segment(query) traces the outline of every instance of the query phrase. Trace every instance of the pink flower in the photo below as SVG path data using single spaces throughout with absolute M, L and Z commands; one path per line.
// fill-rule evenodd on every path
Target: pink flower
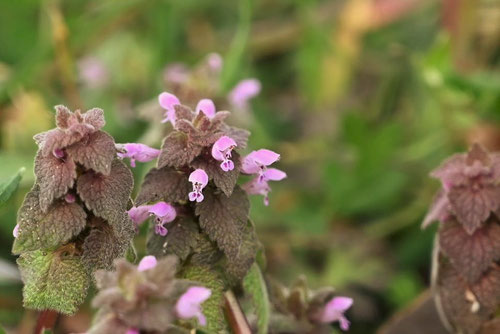
M 246 79 L 239 82 L 228 95 L 228 98 L 231 104 L 236 108 L 246 110 L 244 109 L 248 109 L 249 100 L 256 96 L 260 93 L 261 88 L 261 84 L 259 80 L 253 78 L 251 79 Z
M 76 199 L 75 195 L 71 193 L 67 193 L 65 196 L 65 201 L 68 203 L 74 203 Z
M 155 257 L 156 256 L 149 255 L 144 257 L 143 257 L 141 261 L 139 262 L 138 267 L 138 271 L 143 271 L 148 270 L 153 268 L 157 265 L 157 261 Z
M 168 231 L 163 225 L 172 221 L 176 218 L 176 212 L 173 206 L 167 203 L 163 202 L 159 202 L 149 207 L 149 213 L 150 213 L 156 216 L 155 221 L 156 225 L 155 226 L 155 233 L 165 237 Z
M 164 77 L 165 81 L 176 84 L 182 84 L 188 80 L 189 78 L 189 72 L 185 65 L 181 63 L 174 63 L 167 66 L 164 71 Z
M 56 157 L 58 159 L 63 159 L 65 156 L 65 152 L 61 149 L 57 148 L 55 149 L 54 149 L 52 153 L 53 153 L 54 157 Z
M 179 100 L 175 95 L 165 92 L 164 92 L 159 95 L 159 102 L 160 106 L 166 110 L 165 117 L 161 122 L 164 123 L 168 121 L 170 121 L 174 126 L 175 124 L 176 117 L 175 114 L 175 105 L 180 105 L 180 101 Z
M 16 239 L 18 237 L 19 233 L 19 224 L 16 224 L 16 225 L 13 230 L 13 235 Z
M 178 300 L 176 304 L 176 312 L 179 318 L 187 319 L 197 317 L 200 325 L 205 326 L 206 324 L 206 319 L 202 312 L 201 304 L 208 299 L 211 295 L 211 290 L 204 287 L 199 286 L 195 286 L 189 288 Z
M 203 201 L 204 197 L 202 193 L 202 189 L 208 184 L 208 176 L 204 170 L 202 169 L 197 169 L 191 173 L 189 177 L 189 183 L 190 181 L 193 185 L 193 191 L 189 193 L 189 200 L 199 202 Z
M 134 328 L 129 328 L 126 332 L 125 334 L 140 334 L 140 331 L 138 329 Z
M 139 225 L 147 219 L 150 215 L 149 211 L 151 207 L 151 205 L 142 205 L 144 206 L 135 207 L 135 206 L 128 210 L 128 214 L 130 218 L 135 224 L 137 226 Z
M 203 99 L 198 102 L 198 103 L 196 107 L 196 113 L 202 112 L 209 118 L 215 117 L 214 116 L 216 112 L 216 108 L 215 105 L 213 101 L 209 99 Z
M 232 160 L 230 160 L 231 156 L 231 152 L 237 145 L 235 141 L 231 138 L 227 136 L 223 136 L 217 140 L 214 144 L 212 148 L 212 157 L 218 161 L 222 161 L 221 165 L 221 169 L 226 172 L 234 169 L 234 164 Z
M 260 150 L 252 152 L 242 159 L 242 172 L 248 174 L 257 174 L 257 177 L 246 184 L 243 187 L 249 194 L 264 195 L 264 205 L 269 205 L 268 193 L 271 191 L 268 181 L 279 181 L 287 177 L 286 173 L 278 169 L 267 167 L 280 159 L 280 155 L 272 151 L 265 149 L 260 149 Z
M 148 162 L 153 160 L 157 158 L 160 153 L 160 150 L 152 148 L 146 145 L 138 143 L 128 143 L 126 144 L 119 144 L 118 147 L 125 152 L 118 152 L 118 157 L 122 159 L 126 158 L 130 158 L 130 163 L 131 167 L 136 167 L 135 161 L 144 162 Z
M 337 321 L 339 321 L 341 329 L 345 331 L 349 329 L 350 323 L 345 317 L 344 314 L 345 311 L 350 308 L 353 303 L 353 299 L 346 297 L 333 297 L 325 306 L 321 314 L 320 313 L 319 321 L 323 323 L 331 323 Z
M 87 87 L 92 88 L 99 88 L 104 86 L 108 83 L 109 79 L 109 72 L 105 64 L 100 59 L 96 57 L 89 56 L 82 59 L 78 62 L 78 70 L 80 79 Z
M 209 54 L 208 54 L 206 59 L 209 69 L 213 71 L 214 72 L 220 72 L 220 71 L 222 68 L 223 64 L 223 60 L 221 56 L 217 53 L 211 53 Z

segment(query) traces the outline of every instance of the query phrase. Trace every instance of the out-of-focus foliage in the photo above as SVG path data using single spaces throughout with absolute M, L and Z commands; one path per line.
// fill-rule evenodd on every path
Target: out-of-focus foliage
M 252 132 L 251 150 L 266 147 L 282 154 L 281 167 L 289 177 L 272 188 L 270 207 L 263 206 L 261 198 L 252 198 L 251 213 L 266 251 L 268 273 L 290 284 L 301 273 L 306 274 L 312 288 L 333 284 L 339 291 L 356 299 L 347 315 L 352 321 L 351 333 L 370 333 L 394 313 L 405 306 L 428 286 L 433 228 L 422 232 L 418 226 L 439 184 L 426 176 L 444 158 L 477 140 L 493 151 L 500 149 L 500 6 L 497 1 L 452 0 L 243 0 L 237 1 L 209 0 L 37 1 L 0 1 L 0 183 L 15 175 L 21 166 L 26 168 L 18 191 L 0 211 L 0 256 L 7 265 L 15 262 L 10 253 L 16 213 L 33 181 L 33 158 L 36 148 L 31 136 L 54 127 L 52 105 L 64 104 L 73 109 L 104 108 L 107 123 L 104 129 L 120 143 L 135 142 L 147 137 L 150 145 L 158 148 L 163 133 L 151 134 L 154 128 L 143 111 L 165 88 L 163 70 L 167 64 L 180 61 L 190 68 L 211 52 L 220 52 L 225 60 L 221 85 L 226 91 L 242 78 L 257 77 L 262 83 L 262 94 L 252 102 L 251 112 L 233 123 L 247 122 Z M 20 283 L 0 283 L 0 323 L 22 332 L 32 327 L 33 313 L 22 314 Z M 90 310 L 84 307 L 76 317 L 61 319 L 59 332 L 82 332 L 88 328 Z M 140 181 L 150 166 L 142 164 L 133 169 L 136 181 Z M 140 253 L 144 251 L 146 230 L 142 230 L 134 243 Z

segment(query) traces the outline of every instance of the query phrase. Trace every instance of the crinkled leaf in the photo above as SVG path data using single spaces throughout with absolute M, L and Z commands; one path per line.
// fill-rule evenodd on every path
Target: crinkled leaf
M 267 334 L 271 310 L 270 311 L 270 306 L 266 283 L 260 269 L 257 264 L 253 264 L 243 281 L 243 286 L 245 291 L 251 298 L 253 303 L 254 311 L 257 317 L 257 334 Z
M 176 120 L 186 120 L 190 122 L 194 119 L 195 115 L 195 114 L 189 107 L 182 105 L 176 105 L 174 106 L 175 112 Z
M 85 228 L 87 215 L 82 207 L 77 203 L 68 203 L 63 200 L 59 200 L 51 205 L 46 213 L 41 212 L 38 202 L 39 192 L 36 185 L 33 190 L 27 194 L 23 204 L 19 210 L 18 219 L 19 228 L 18 232 L 18 236 L 15 240 L 13 247 L 13 253 L 18 254 L 24 251 L 28 251 L 40 249 L 53 249 L 65 243 L 78 234 Z
M 195 157 L 201 153 L 202 147 L 192 142 L 185 133 L 177 131 L 172 131 L 164 140 L 161 148 L 161 152 L 158 159 L 158 168 L 162 168 L 166 166 L 175 167 L 180 167 L 189 164 Z
M 92 326 L 87 330 L 86 334 L 97 334 L 120 333 L 125 333 L 129 328 L 126 324 L 117 317 L 114 313 L 107 309 L 100 309 L 95 316 Z
M 198 113 L 192 122 L 184 119 L 176 121 L 176 129 L 184 133 L 188 136 L 190 142 L 205 147 L 212 145 L 218 139 L 223 135 L 222 130 L 221 130 L 224 124 L 223 121 L 230 113 L 223 111 L 222 112 L 218 112 L 211 118 L 207 117 L 203 112 Z
M 237 144 L 238 149 L 245 149 L 247 146 L 248 139 L 250 135 L 250 132 L 246 130 L 235 127 L 228 126 L 224 124 L 221 128 L 224 135 L 232 138 Z
M 128 248 L 134 232 L 132 223 L 126 215 L 123 215 L 123 219 L 121 223 L 114 228 L 110 226 L 103 220 L 95 217 L 91 222 L 92 229 L 89 234 L 85 239 L 83 246 L 82 262 L 91 270 L 101 269 L 110 269 L 114 260 L 119 257 L 123 257 Z M 118 228 L 120 228 L 121 233 L 117 233 Z
M 68 132 L 57 128 L 35 135 L 34 138 L 35 142 L 39 145 L 40 151 L 43 156 L 47 156 L 52 154 L 55 149 L 62 149 L 75 143 L 81 140 L 88 132 L 80 131 L 82 132 Z
M 7 201 L 14 193 L 17 189 L 21 180 L 22 174 L 23 174 L 25 169 L 21 168 L 16 175 L 12 176 L 11 178 L 4 182 L 0 183 L 0 206 L 4 205 Z
M 190 165 L 194 168 L 201 168 L 206 172 L 210 179 L 214 181 L 215 185 L 227 195 L 225 196 L 230 196 L 232 193 L 238 179 L 240 172 L 241 163 L 240 162 L 240 158 L 238 153 L 233 151 L 231 160 L 234 162 L 234 169 L 230 171 L 225 172 L 220 166 L 221 162 L 216 160 L 209 154 L 204 154 L 196 158 Z
M 255 262 L 256 256 L 257 251 L 259 247 L 259 243 L 253 227 L 252 225 L 248 224 L 244 233 L 242 241 L 239 247 L 238 251 L 235 255 L 226 253 L 227 259 L 227 273 L 235 277 L 237 282 L 244 278 L 248 271 Z
M 481 306 L 475 313 L 473 307 L 473 301 L 467 299 L 472 293 L 467 285 L 466 280 L 455 270 L 451 264 L 441 261 L 438 277 L 437 286 L 437 292 L 439 296 L 439 302 L 442 309 L 448 320 L 457 330 L 471 334 L 476 333 L 481 326 L 492 314 L 492 310 Z
M 89 275 L 79 258 L 75 257 L 65 257 L 58 253 L 47 253 L 42 251 L 24 252 L 17 260 L 21 273 L 22 278 L 25 285 L 23 290 L 24 306 L 27 308 L 39 310 L 50 309 L 55 310 L 61 313 L 70 315 L 76 312 L 79 305 L 83 302 L 86 295 L 89 284 Z
M 220 333 L 227 330 L 227 326 L 223 310 L 224 300 L 224 285 L 222 280 L 217 273 L 204 266 L 189 266 L 184 268 L 183 272 L 181 274 L 182 277 L 191 281 L 197 282 L 201 285 L 210 289 L 211 291 L 211 297 L 202 304 L 202 310 L 207 319 L 207 326 L 202 329 L 207 330 L 208 333 Z
M 141 205 L 150 202 L 155 202 L 161 200 L 172 203 L 187 199 L 191 186 L 186 175 L 169 167 L 164 167 L 159 169 L 155 168 L 149 171 L 145 177 L 136 200 L 136 205 Z
M 448 221 L 443 224 L 439 234 L 439 239 L 440 247 L 445 255 L 449 257 L 453 264 L 456 270 L 460 272 L 469 282 L 475 282 L 490 266 L 494 265 L 494 261 L 500 260 L 500 226 L 495 222 L 490 222 L 483 227 L 479 228 L 471 235 L 466 232 L 461 225 L 453 221 Z
M 244 239 L 245 229 L 247 223 L 249 208 L 249 202 L 245 192 L 240 187 L 236 187 L 229 198 L 220 192 L 215 193 L 213 189 L 204 189 L 205 199 L 196 205 L 196 213 L 199 217 L 200 226 L 209 236 L 214 241 L 216 241 L 220 249 L 222 249 L 230 261 L 238 257 Z
M 62 105 L 58 105 L 54 107 L 56 111 L 56 126 L 61 129 L 66 129 L 70 127 L 70 122 L 71 124 L 70 118 L 75 116 L 73 116 L 73 114 L 66 106 Z
M 500 201 L 500 188 L 493 185 L 485 185 L 475 190 L 475 184 L 464 186 L 453 187 L 449 192 L 448 197 L 452 209 L 460 223 L 463 225 L 468 234 L 472 234 L 476 229 L 480 227 L 483 222 L 487 220 L 491 212 L 496 210 L 498 208 Z
M 477 298 L 482 308 L 485 308 L 491 312 L 495 312 L 500 304 L 500 268 L 494 267 L 488 272 L 477 282 L 471 286 L 471 290 Z
M 92 108 L 83 114 L 83 122 L 92 126 L 95 130 L 96 131 L 101 129 L 105 124 L 104 113 L 102 109 L 98 108 Z
M 66 150 L 70 157 L 76 162 L 81 164 L 86 168 L 105 175 L 109 175 L 111 168 L 113 159 L 116 157 L 116 152 L 114 140 L 110 135 L 102 131 L 97 131 L 84 138 L 80 141 L 66 148 Z
M 111 173 L 107 175 L 100 174 L 90 170 L 86 172 L 77 179 L 77 191 L 81 198 L 85 203 L 88 209 L 93 211 L 95 215 L 106 219 L 112 226 L 116 223 L 121 222 L 123 214 L 126 210 L 128 202 L 133 186 L 133 178 L 131 172 L 122 161 L 116 159 L 112 162 Z
M 194 252 L 190 259 L 190 262 L 195 265 L 199 265 L 208 266 L 212 265 L 218 262 L 223 256 L 223 252 L 219 250 L 216 243 L 212 241 L 203 233 L 199 233 L 197 237 L 196 247 L 194 248 Z
M 433 200 L 433 202 L 431 206 L 422 223 L 422 228 L 425 228 L 435 221 L 441 221 L 449 215 L 450 211 L 450 205 L 446 193 L 441 189 L 436 195 Z
M 466 164 L 470 166 L 474 164 L 477 160 L 481 165 L 485 166 L 489 166 L 491 163 L 491 159 L 488 152 L 480 145 L 476 143 L 474 143 L 467 153 L 466 156 L 465 160 Z
M 166 225 L 168 232 L 166 236 L 161 236 L 151 231 L 147 243 L 148 254 L 154 255 L 159 258 L 169 254 L 174 254 L 184 261 L 196 246 L 199 232 L 197 224 L 187 217 L 184 217 Z
M 40 188 L 40 206 L 43 212 L 45 212 L 53 201 L 53 200 L 62 196 L 73 186 L 76 175 L 76 166 L 72 159 L 58 159 L 52 154 L 45 156 L 39 151 L 35 159 L 35 165 L 34 169 L 36 178 L 36 181 Z

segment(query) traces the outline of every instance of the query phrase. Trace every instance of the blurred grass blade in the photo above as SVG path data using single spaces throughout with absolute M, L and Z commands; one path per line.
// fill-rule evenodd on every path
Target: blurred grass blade
M 267 334 L 270 317 L 270 306 L 266 284 L 263 277 L 260 269 L 256 263 L 251 268 L 244 280 L 243 284 L 245 292 L 249 294 L 251 297 L 257 318 L 258 334 Z
M 14 193 L 17 189 L 21 180 L 23 174 L 25 170 L 25 168 L 21 168 L 16 175 L 15 175 L 8 180 L 0 184 L 0 206 L 3 206 L 7 201 Z

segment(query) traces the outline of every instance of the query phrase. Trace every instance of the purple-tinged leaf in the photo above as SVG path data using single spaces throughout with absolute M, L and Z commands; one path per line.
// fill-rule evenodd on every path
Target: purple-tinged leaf
M 179 105 L 179 104 L 174 106 L 175 112 L 176 122 L 180 120 L 186 120 L 190 122 L 194 119 L 196 115 L 195 114 L 189 107 L 183 105 Z
M 201 153 L 202 146 L 196 144 L 189 140 L 188 135 L 182 132 L 174 131 L 169 134 L 164 140 L 161 148 L 161 152 L 158 161 L 158 168 L 162 168 L 166 166 L 175 167 L 180 167 L 188 164 L 197 156 Z
M 111 168 L 112 162 L 116 155 L 115 143 L 112 137 L 108 134 L 102 131 L 97 131 L 84 138 L 80 141 L 66 148 L 68 155 L 76 162 L 81 164 L 86 168 L 105 175 L 109 175 Z
M 493 312 L 497 309 L 500 304 L 500 269 L 497 265 L 487 273 L 477 282 L 471 286 L 471 291 L 476 297 L 479 303 L 480 307 L 489 310 Z
M 421 226 L 423 230 L 436 220 L 442 222 L 448 219 L 450 215 L 450 210 L 451 210 L 449 202 L 447 197 L 444 191 L 440 190 L 436 195 L 433 200 L 433 202 L 430 209 L 426 215 Z
M 131 172 L 122 161 L 116 159 L 112 162 L 111 173 L 107 175 L 100 174 L 90 170 L 81 175 L 77 181 L 77 191 L 87 208 L 93 212 L 97 216 L 104 218 L 113 227 L 122 222 L 123 215 L 126 210 L 129 198 L 133 185 L 133 178 Z
M 56 107 L 55 105 L 56 115 L 56 126 L 61 129 L 66 129 L 70 127 L 72 122 L 69 118 L 75 117 L 73 114 L 66 106 L 62 105 L 57 105 Z
M 485 166 L 489 166 L 491 163 L 491 159 L 488 152 L 480 145 L 476 143 L 474 143 L 467 153 L 466 155 L 465 162 L 468 166 L 473 166 L 476 161 L 480 163 L 481 165 Z
M 232 127 L 224 124 L 221 126 L 221 130 L 223 134 L 233 139 L 237 143 L 238 149 L 245 149 L 247 146 L 248 139 L 250 135 L 250 132 L 246 130 L 235 127 Z
M 151 254 L 159 258 L 172 254 L 178 256 L 181 260 L 185 260 L 196 246 L 197 244 L 197 239 L 199 232 L 197 224 L 187 217 L 176 220 L 168 225 L 168 234 L 164 237 L 154 233 L 150 233 L 147 243 L 148 254 Z
M 452 220 L 442 224 L 439 234 L 439 241 L 442 252 L 450 259 L 453 265 L 458 272 L 471 283 L 475 282 L 489 267 L 494 265 L 494 261 L 500 260 L 500 225 L 495 222 L 490 222 L 478 229 L 471 235 L 466 232 L 460 224 Z
M 190 264 L 197 265 L 210 266 L 218 262 L 224 256 L 223 252 L 218 249 L 217 244 L 209 239 L 205 234 L 199 233 L 197 236 L 196 246 L 193 251 L 194 251 L 190 259 Z
M 464 168 L 465 164 L 465 154 L 455 154 L 449 158 L 444 161 L 441 165 L 430 173 L 431 177 L 441 180 L 445 189 L 449 189 L 454 185 L 461 185 L 465 183 L 467 179 L 463 173 Z
M 234 169 L 227 172 L 221 169 L 221 162 L 216 160 L 207 152 L 193 160 L 191 164 L 192 168 L 197 168 L 205 170 L 210 180 L 213 180 L 215 184 L 219 189 L 223 191 L 226 196 L 230 196 L 237 182 L 240 171 L 241 164 L 238 152 L 232 151 L 232 159 L 234 162 Z
M 481 185 L 474 182 L 469 185 L 458 186 L 452 187 L 448 194 L 448 197 L 452 210 L 455 214 L 458 220 L 469 234 L 471 234 L 487 220 L 491 212 L 498 209 L 500 202 L 500 188 L 493 185 Z
M 164 167 L 159 169 L 155 168 L 149 171 L 145 177 L 140 191 L 136 199 L 135 203 L 137 206 L 152 202 L 156 202 L 162 200 L 171 203 L 182 201 L 186 201 L 188 198 L 188 194 L 191 188 L 191 186 L 186 175 L 169 167 Z
M 68 158 L 64 159 L 58 159 L 52 154 L 45 156 L 39 151 L 35 159 L 35 165 L 34 170 L 36 178 L 36 182 L 39 186 L 40 190 L 40 206 L 43 212 L 47 212 L 46 211 L 55 198 L 56 199 L 62 196 L 73 186 L 76 175 L 76 166 L 72 159 Z
M 98 108 L 92 108 L 83 114 L 83 122 L 87 124 L 92 126 L 96 132 L 97 131 L 100 130 L 105 124 L 104 113 L 102 109 Z

